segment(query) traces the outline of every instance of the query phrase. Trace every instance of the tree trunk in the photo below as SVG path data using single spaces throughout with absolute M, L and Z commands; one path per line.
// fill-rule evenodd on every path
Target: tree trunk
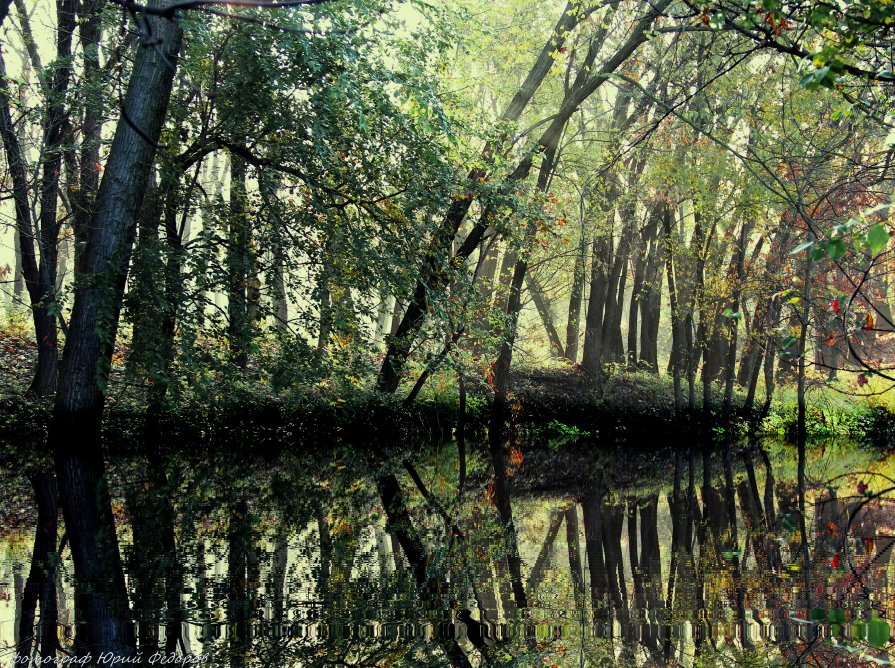
M 540 287 L 533 277 L 528 273 L 525 280 L 545 329 L 550 343 L 552 356 L 558 358 L 563 356 L 563 347 L 554 323 L 553 315 L 549 303 L 544 296 Z
M 661 290 L 663 274 L 662 267 L 664 260 L 664 249 L 665 245 L 658 237 L 658 232 L 660 212 L 657 204 L 653 204 L 650 218 L 649 241 L 645 275 L 642 296 L 639 302 L 641 311 L 640 364 L 646 370 L 654 374 L 658 373 L 658 333 L 661 315 Z
M 145 16 L 158 43 L 138 49 L 123 105 L 127 120 L 118 123 L 96 201 L 96 211 L 87 230 L 82 252 L 84 277 L 89 277 L 75 294 L 48 441 L 53 449 L 61 503 L 73 559 L 77 585 L 76 602 L 82 624 L 78 631 L 78 653 L 110 651 L 125 656 L 135 651 L 134 633 L 129 621 L 129 608 L 101 448 L 101 428 L 105 386 L 107 382 L 134 233 L 134 225 L 147 185 L 168 103 L 182 34 L 175 21 Z M 79 434 L 77 447 L 70 440 L 73 433 Z
M 676 415 L 680 416 L 683 411 L 683 399 L 681 383 L 682 377 L 682 370 L 686 369 L 685 352 L 685 335 L 678 300 L 678 296 L 675 278 L 672 226 L 673 213 L 669 204 L 665 202 L 662 215 L 665 250 L 665 260 L 670 302 L 670 310 L 672 325 L 672 345 L 671 360 L 675 409 Z
M 573 364 L 577 363 L 579 340 L 580 316 L 584 287 L 585 274 L 584 267 L 586 248 L 583 237 L 580 242 L 579 251 L 575 257 L 574 269 L 568 309 L 566 335 L 565 358 Z
M 244 369 L 248 361 L 248 349 L 251 336 L 251 323 L 249 317 L 249 283 L 251 272 L 251 228 L 248 218 L 246 181 L 247 177 L 245 158 L 235 153 L 230 154 L 230 180 L 229 223 L 227 253 L 228 289 L 227 293 L 228 325 L 228 334 L 231 357 L 237 366 Z
M 601 236 L 594 239 L 589 293 L 585 319 L 585 334 L 582 361 L 582 369 L 588 376 L 594 380 L 599 393 L 602 386 L 602 372 L 601 368 L 603 319 L 606 300 L 608 277 L 606 267 L 606 257 L 609 251 L 609 239 Z

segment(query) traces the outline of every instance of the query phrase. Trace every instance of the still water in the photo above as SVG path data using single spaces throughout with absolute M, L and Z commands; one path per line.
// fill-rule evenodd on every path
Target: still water
M 262 456 L 245 453 L 167 452 L 162 459 L 136 454 L 112 456 L 109 463 L 115 513 L 138 642 L 143 658 L 181 656 L 206 666 L 427 666 L 456 665 L 583 666 L 879 665 L 889 663 L 889 621 L 895 612 L 890 589 L 895 522 L 895 458 L 848 443 L 819 442 L 809 445 L 805 487 L 806 522 L 800 521 L 794 447 L 777 441 L 693 444 L 675 450 L 582 442 L 529 443 L 509 451 L 514 541 L 497 517 L 487 449 L 470 443 L 462 490 L 456 443 L 448 442 L 412 451 L 369 452 L 346 448 L 314 453 L 286 451 Z M 23 640 L 21 601 L 30 565 L 35 516 L 31 488 L 20 470 L 0 473 L 0 665 L 10 666 Z M 60 550 L 53 557 L 60 658 L 71 650 L 76 628 L 71 557 L 60 527 Z M 387 521 L 376 477 L 394 472 L 404 496 L 404 525 Z M 401 531 L 414 535 L 425 549 L 423 564 L 411 564 L 400 540 Z M 517 543 L 522 576 L 515 584 L 508 554 Z M 47 612 L 37 612 L 37 638 Z M 27 652 L 36 657 L 37 643 L 26 642 Z M 405 457 L 418 480 L 399 464 Z

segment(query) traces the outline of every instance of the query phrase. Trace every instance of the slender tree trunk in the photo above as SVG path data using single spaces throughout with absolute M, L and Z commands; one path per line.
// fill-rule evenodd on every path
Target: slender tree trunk
M 665 260 L 670 302 L 670 309 L 672 324 L 672 348 L 671 359 L 675 407 L 675 412 L 679 417 L 682 413 L 684 404 L 681 385 L 682 369 L 686 368 L 684 348 L 685 344 L 683 327 L 678 300 L 678 296 L 675 278 L 672 232 L 672 224 L 673 212 L 667 202 L 663 208 L 663 226 L 665 241 Z
M 582 362 L 582 369 L 595 383 L 599 394 L 602 384 L 602 370 L 601 372 L 603 318 L 608 280 L 605 261 L 609 248 L 609 241 L 604 237 L 596 237 L 592 245 L 593 249 L 589 295 L 586 312 L 584 344 Z
M 227 256 L 228 288 L 227 295 L 228 323 L 228 334 L 231 356 L 236 365 L 241 368 L 245 368 L 248 362 L 248 348 L 251 335 L 251 324 L 249 320 L 249 283 L 251 271 L 251 230 L 248 218 L 246 181 L 247 177 L 245 159 L 234 152 L 230 157 L 230 179 L 229 222 Z
M 806 452 L 807 434 L 806 415 L 807 411 L 806 392 L 806 347 L 810 313 L 810 293 L 813 258 L 809 250 L 806 255 L 801 301 L 801 318 L 798 342 L 797 413 L 797 449 L 798 453 L 797 474 L 799 523 L 805 603 L 806 608 L 811 608 L 810 556 L 807 529 L 806 498 Z
M 649 242 L 643 291 L 639 302 L 641 313 L 640 362 L 642 367 L 653 374 L 658 373 L 658 333 L 661 315 L 662 266 L 664 262 L 664 244 L 658 237 L 660 214 L 659 205 L 654 203 L 651 207 L 648 237 Z
M 728 324 L 727 355 L 725 366 L 725 383 L 724 408 L 726 421 L 731 418 L 736 368 L 736 362 L 739 322 L 741 318 L 741 299 L 742 285 L 745 278 L 745 260 L 746 246 L 751 228 L 750 223 L 744 222 L 741 228 L 740 239 L 734 255 L 735 259 L 735 271 L 732 281 L 733 288 L 728 308 L 738 317 L 731 317 Z
M 575 257 L 574 269 L 568 309 L 566 336 L 565 356 L 572 364 L 577 363 L 579 340 L 580 314 L 583 296 L 585 275 L 584 266 L 586 251 L 586 246 L 582 237 L 578 252 Z
M 543 293 L 539 285 L 531 275 L 527 273 L 525 281 L 535 303 L 536 307 L 545 329 L 550 343 L 552 355 L 558 358 L 563 356 L 563 347 L 557 330 L 555 326 L 552 312 L 550 306 Z

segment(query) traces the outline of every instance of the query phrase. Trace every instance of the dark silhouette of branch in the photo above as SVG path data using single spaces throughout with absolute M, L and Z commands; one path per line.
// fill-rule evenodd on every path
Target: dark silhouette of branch
M 269 2 L 262 0 L 205 0 L 185 0 L 163 7 L 154 7 L 140 4 L 131 0 L 109 0 L 129 11 L 156 16 L 168 19 L 172 19 L 178 11 L 184 11 L 200 9 L 211 6 L 235 6 L 253 8 L 281 9 L 324 4 L 334 0 L 284 0 Z

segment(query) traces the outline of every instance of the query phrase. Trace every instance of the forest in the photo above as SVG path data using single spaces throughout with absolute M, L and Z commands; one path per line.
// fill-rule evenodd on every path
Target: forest
M 885 0 L 380 0 L 0 0 L 0 601 L 0 664 L 295 666 L 871 666 L 895 662 L 891 553 L 895 547 L 895 286 L 891 286 L 895 188 L 895 3 Z

